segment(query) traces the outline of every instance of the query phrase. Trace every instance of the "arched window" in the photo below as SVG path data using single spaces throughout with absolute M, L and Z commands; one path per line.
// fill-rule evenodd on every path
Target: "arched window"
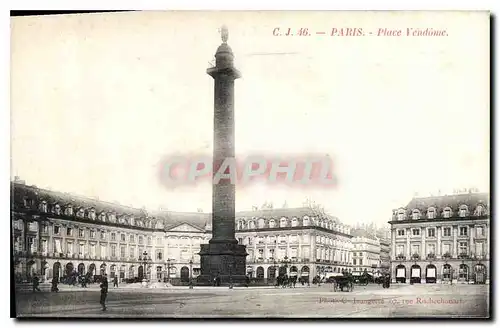
M 106 222 L 106 214 L 103 212 L 101 212 L 99 216 L 99 220 L 103 222 Z
M 418 220 L 420 217 L 420 211 L 416 209 L 414 211 L 413 209 L 412 215 L 412 219 L 414 220 Z
M 434 207 L 430 207 L 427 211 L 427 218 L 430 219 L 434 219 L 436 216 L 436 211 Z
M 446 218 L 450 218 L 452 214 L 452 211 L 450 207 L 446 207 L 443 211 L 443 217 Z
M 298 226 L 298 222 L 297 218 L 294 217 L 293 219 L 292 217 L 291 226 L 294 227 Z
M 68 205 L 65 209 L 65 213 L 63 214 L 68 215 L 73 215 L 73 209 L 72 205 Z
M 304 218 L 303 216 L 302 225 L 305 226 L 309 226 L 310 222 L 309 217 L 305 216 Z
M 475 210 L 475 215 L 477 216 L 481 216 L 485 214 L 485 212 L 484 208 L 482 204 L 481 204 L 477 205 L 477 206 Z
M 61 208 L 59 204 L 55 204 L 53 210 L 54 213 L 58 215 L 62 214 L 61 213 Z
M 40 211 L 46 213 L 47 211 L 47 203 L 45 200 L 41 202 L 39 208 Z
M 466 217 L 468 213 L 468 207 L 465 205 L 461 205 L 459 209 L 459 216 L 462 217 Z
M 276 225 L 276 223 L 274 219 L 271 219 L 269 222 L 269 228 L 274 228 Z
M 405 220 L 406 218 L 406 214 L 404 210 L 402 209 L 400 209 L 397 214 L 397 219 L 400 220 Z
M 283 217 L 283 218 L 280 219 L 280 227 L 286 227 L 287 225 L 287 219 Z
M 85 214 L 85 212 L 83 208 L 79 208 L 78 212 L 76 214 L 77 217 L 80 218 L 84 218 Z
M 264 218 L 260 218 L 259 220 L 258 218 L 258 226 L 260 229 L 265 228 L 265 220 Z
M 91 208 L 88 213 L 88 215 L 89 219 L 94 220 L 96 219 L 96 213 L 94 208 Z

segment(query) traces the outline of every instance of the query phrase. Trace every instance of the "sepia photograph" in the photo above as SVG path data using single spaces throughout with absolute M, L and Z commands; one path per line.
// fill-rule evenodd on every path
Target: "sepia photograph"
M 18 12 L 10 16 L 10 225 L 12 317 L 20 319 L 65 318 L 128 319 L 297 318 L 348 319 L 491 318 L 490 216 L 492 209 L 490 186 L 491 137 L 490 70 L 491 13 L 487 11 L 118 11 L 108 12 L 29 14 Z

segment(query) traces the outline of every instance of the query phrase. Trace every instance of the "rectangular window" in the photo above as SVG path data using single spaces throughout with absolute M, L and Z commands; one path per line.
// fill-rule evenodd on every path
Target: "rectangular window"
M 135 240 L 134 235 L 130 235 L 129 238 L 129 242 L 131 243 L 135 243 Z
M 31 252 L 35 252 L 37 251 L 36 246 L 35 238 L 33 237 L 29 237 L 27 238 L 28 240 L 28 248 L 30 251 Z
M 243 239 L 242 238 L 238 238 L 238 244 L 242 245 L 243 243 Z
M 59 239 L 55 239 L 54 242 L 54 249 L 56 253 L 62 253 L 61 240 Z
M 101 234 L 101 239 L 106 239 L 106 232 L 105 231 L 101 231 L 100 236 Z
M 466 236 L 469 234 L 467 233 L 468 231 L 467 227 L 460 227 L 459 234 L 461 236 Z
M 482 236 L 480 237 L 484 236 L 484 231 L 483 227 L 479 226 L 480 227 L 476 227 L 476 235 L 478 236 Z
M 449 227 L 447 227 L 443 229 L 443 236 L 447 237 L 451 236 L 451 228 Z
M 363 259 L 359 259 L 359 265 L 362 266 L 363 264 Z
M 79 244 L 79 255 L 82 256 L 85 254 L 85 244 L 81 243 L 83 244 Z
M 420 234 L 420 229 L 412 229 L 412 235 L 415 236 L 419 236 Z
M 130 247 L 130 252 L 129 250 L 130 257 L 134 258 L 135 256 L 135 247 Z
M 90 247 L 90 255 L 93 259 L 96 255 L 96 246 L 95 244 L 91 244 Z
M 430 244 L 428 245 L 427 246 L 427 253 L 430 254 L 434 254 L 435 256 L 436 252 L 436 245 L 434 244 Z
M 42 240 L 41 248 L 42 246 L 41 250 L 43 254 L 46 254 L 48 250 L 48 246 L 47 248 L 48 245 L 47 240 Z
M 421 255 L 420 254 L 420 245 L 412 245 L 412 255 L 415 254 Z
M 114 241 L 116 240 L 116 233 L 112 232 L 114 233 L 111 233 L 111 240 Z
M 55 235 L 59 235 L 60 233 L 60 227 L 58 226 L 54 226 L 53 229 L 54 229 L 54 233 Z
M 397 254 L 395 255 L 404 255 L 404 245 L 398 245 L 397 248 Z
M 461 255 L 465 255 L 469 252 L 466 251 L 468 251 L 467 242 L 459 242 L 459 254 Z
M 116 245 L 111 245 L 111 257 L 116 257 Z
M 405 234 L 405 230 L 401 229 L 402 230 L 398 230 L 398 236 L 404 236 Z
M 120 250 L 120 254 L 121 258 L 125 258 L 126 256 L 126 250 L 125 246 L 121 246 Z
M 483 256 L 483 243 L 476 243 L 475 245 L 475 249 L 476 255 L 480 257 Z
M 157 245 L 162 245 L 163 243 L 163 238 L 161 237 L 157 237 L 156 242 Z
M 121 240 L 122 242 L 126 242 L 126 235 L 125 234 L 121 234 Z
M 443 255 L 447 253 L 450 254 L 451 254 L 451 248 L 450 244 L 443 244 L 442 247 L 442 253 Z
M 72 231 L 73 233 L 72 228 L 67 228 L 66 236 L 67 235 L 68 236 L 72 236 Z
M 106 257 L 107 255 L 106 247 L 105 245 L 101 245 L 101 257 Z
M 353 265 L 356 265 L 356 261 L 357 263 L 356 259 L 353 259 Z
M 90 238 L 95 238 L 96 233 L 95 230 L 90 230 Z
M 73 254 L 73 243 L 67 243 L 67 253 L 71 255 Z
M 143 236 L 139 236 L 139 244 L 143 244 Z
M 79 229 L 79 236 L 80 238 L 84 238 L 85 236 L 85 230 L 83 229 Z
M 48 225 L 45 223 L 43 223 L 42 226 L 42 233 L 48 233 Z
M 152 238 L 150 237 L 148 237 L 147 241 L 149 246 L 150 245 L 152 244 Z
M 428 237 L 435 237 L 435 230 L 434 228 L 430 228 L 429 230 L 428 228 Z

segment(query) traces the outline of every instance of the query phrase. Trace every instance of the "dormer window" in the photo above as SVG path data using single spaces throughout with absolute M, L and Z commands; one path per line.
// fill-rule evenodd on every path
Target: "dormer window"
M 468 209 L 466 205 L 461 205 L 459 209 L 459 216 L 462 217 L 466 217 L 468 212 Z
M 406 215 L 405 211 L 401 209 L 401 210 L 398 211 L 397 215 L 397 219 L 400 220 L 405 220 L 406 216 Z
M 130 225 L 134 226 L 135 224 L 135 220 L 132 216 L 129 221 Z
M 303 220 L 302 225 L 305 226 L 309 226 L 310 222 L 309 217 L 307 217 L 307 216 L 303 218 Z
M 83 208 L 80 208 L 77 213 L 76 216 L 80 218 L 84 218 L 85 214 L 85 212 Z
M 420 217 L 420 211 L 418 210 L 413 210 L 412 215 L 412 219 L 414 220 L 418 220 Z
M 109 221 L 114 223 L 115 221 L 116 223 L 116 215 L 113 213 L 109 213 L 108 215 Z
M 42 201 L 40 204 L 39 209 L 40 211 L 46 213 L 47 211 L 47 207 L 48 209 L 47 203 L 46 201 Z
M 261 219 L 258 219 L 258 226 L 260 229 L 265 228 L 265 220 L 263 218 L 259 218 Z
M 298 222 L 297 218 L 292 218 L 291 225 L 293 227 L 294 227 L 298 226 Z
M 432 207 L 428 209 L 427 214 L 427 218 L 430 219 L 435 219 L 436 215 L 436 211 L 435 208 Z
M 477 205 L 474 215 L 475 214 L 477 216 L 481 216 L 485 214 L 485 212 L 484 208 L 482 204 L 481 204 Z
M 95 209 L 91 208 L 88 213 L 88 218 L 92 220 L 95 220 L 96 218 L 96 214 Z
M 65 209 L 65 210 L 64 214 L 69 216 L 73 215 L 73 209 L 72 205 L 68 205 Z
M 452 213 L 451 209 L 450 207 L 446 207 L 443 211 L 443 217 L 446 218 L 450 218 Z
M 283 217 L 283 218 L 280 219 L 280 227 L 286 227 L 287 225 L 287 219 Z
M 53 211 L 55 214 L 60 215 L 61 213 L 61 208 L 59 204 L 55 204 Z
M 106 215 L 103 211 L 99 216 L 99 220 L 103 222 L 106 222 Z
M 276 224 L 275 220 L 273 219 L 272 218 L 269 222 L 269 227 L 271 228 L 275 228 Z

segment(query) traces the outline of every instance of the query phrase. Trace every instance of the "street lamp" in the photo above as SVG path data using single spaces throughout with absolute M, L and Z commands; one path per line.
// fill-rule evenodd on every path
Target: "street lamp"
M 192 276 L 192 267 L 193 261 L 192 258 L 189 262 L 190 268 L 190 274 L 189 289 L 193 289 Z
M 148 255 L 147 251 L 144 251 L 142 255 L 142 260 L 141 264 L 143 264 L 146 271 L 146 273 L 145 277 L 148 277 L 147 276 L 148 265 L 151 261 L 151 257 Z M 143 277 L 143 279 L 147 279 L 146 280 L 148 279 Z M 141 257 L 138 259 L 141 260 Z M 149 277 L 150 279 L 151 281 L 151 277 Z
M 166 263 L 167 261 L 167 282 L 170 283 L 170 271 L 171 261 L 174 259 L 167 258 Z

